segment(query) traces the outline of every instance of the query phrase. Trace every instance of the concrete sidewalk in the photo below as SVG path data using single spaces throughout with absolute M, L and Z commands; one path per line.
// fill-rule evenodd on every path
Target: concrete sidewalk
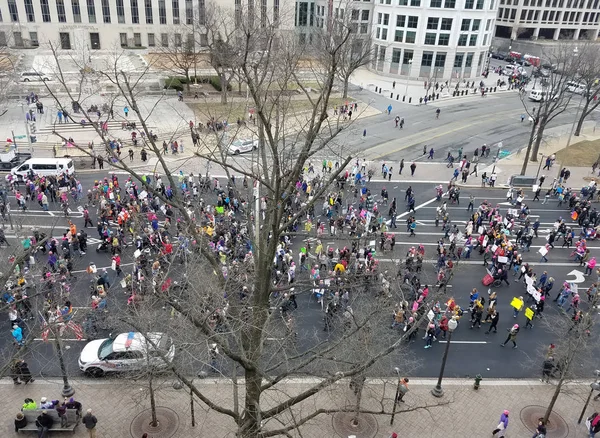
M 403 103 L 403 96 L 406 96 L 404 103 L 408 104 L 410 99 L 412 105 L 419 105 L 419 98 L 423 97 L 427 94 L 433 94 L 435 89 L 433 87 L 428 90 L 425 86 L 425 82 L 421 80 L 413 80 L 397 77 L 380 75 L 364 67 L 356 70 L 352 75 L 350 81 L 354 85 L 375 92 L 375 88 L 382 89 L 376 93 L 390 99 L 391 104 L 395 103 Z M 480 81 L 484 81 L 485 87 L 495 87 L 498 79 L 507 80 L 507 76 L 501 76 L 491 70 L 487 78 L 479 77 L 462 80 L 458 80 L 460 84 L 459 91 L 469 91 L 463 96 L 452 97 L 452 93 L 456 88 L 457 79 L 448 80 L 448 87 L 441 91 L 435 91 L 436 94 L 439 93 L 439 100 L 454 100 L 474 98 L 480 97 L 479 88 Z M 497 88 L 496 93 L 512 93 L 517 94 L 518 90 L 508 90 L 507 87 Z M 475 93 L 472 88 L 466 89 L 466 83 L 475 81 Z M 448 79 L 439 79 L 438 82 L 440 86 L 445 84 Z M 529 89 L 533 87 L 533 82 L 526 87 Z M 395 88 L 392 86 L 395 81 Z M 431 85 L 435 86 L 435 82 Z
M 319 415 L 302 426 L 299 432 L 292 432 L 291 436 L 323 438 L 327 437 L 388 438 L 394 431 L 401 437 L 432 438 L 489 436 L 498 423 L 500 415 L 505 409 L 511 412 L 506 437 L 531 437 L 534 431 L 526 423 L 542 414 L 552 396 L 554 385 L 533 381 L 484 381 L 477 392 L 472 387 L 472 379 L 446 379 L 443 384 L 445 395 L 439 399 L 432 396 L 430 392 L 435 385 L 435 380 L 414 380 L 409 383 L 410 390 L 398 408 L 394 425 L 390 427 L 390 416 L 396 385 L 396 381 L 375 379 L 366 381 L 363 393 L 362 409 L 380 413 L 362 416 L 358 429 L 350 426 L 350 414 Z M 83 404 L 84 409 L 92 408 L 98 419 L 97 438 L 140 438 L 143 432 L 137 425 L 145 421 L 150 405 L 146 381 L 107 380 L 78 380 L 71 382 L 76 391 L 75 398 Z M 196 398 L 195 405 L 196 427 L 191 426 L 189 391 L 173 389 L 173 381 L 156 381 L 157 405 L 175 411 L 177 427 L 172 435 L 149 432 L 150 437 L 235 437 L 235 426 L 229 417 L 217 414 Z M 39 402 L 40 398 L 59 399 L 63 381 L 38 379 L 34 384 L 14 386 L 9 378 L 0 382 L 0 394 L 7 407 L 0 426 L 0 436 L 13 436 L 13 416 L 18 412 L 25 398 L 29 397 Z M 554 409 L 555 414 L 547 437 L 587 437 L 584 423 L 578 426 L 577 421 L 589 391 L 587 383 L 566 385 Z M 345 381 L 340 383 L 301 404 L 281 418 L 285 425 L 318 409 L 349 409 L 355 404 L 355 397 Z M 198 387 L 207 397 L 225 407 L 233 407 L 232 383 L 228 380 L 207 379 L 197 383 Z M 264 396 L 264 407 L 307 389 L 313 382 L 304 379 L 286 381 Z M 592 400 L 586 412 L 586 416 L 600 409 L 600 403 Z M 87 436 L 84 426 L 80 424 L 73 436 L 80 437 Z M 265 423 L 267 429 L 282 427 L 279 422 L 272 420 Z M 166 418 L 161 426 L 167 427 Z

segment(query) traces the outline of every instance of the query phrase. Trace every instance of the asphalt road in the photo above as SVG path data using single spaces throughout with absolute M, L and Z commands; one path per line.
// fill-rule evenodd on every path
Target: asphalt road
M 463 319 L 454 335 L 451 355 L 446 367 L 446 376 L 472 376 L 479 373 L 486 377 L 528 377 L 537 376 L 539 364 L 535 363 L 535 353 L 553 340 L 551 334 L 539 323 L 531 330 L 523 330 L 519 336 L 518 350 L 502 349 L 499 345 L 507 328 L 516 322 L 525 325 L 524 315 L 513 320 L 510 305 L 512 297 L 522 295 L 524 291 L 523 284 L 512 282 L 510 286 L 504 285 L 498 288 L 500 321 L 498 334 L 484 335 L 485 328 L 470 330 L 467 317 Z M 426 247 L 426 274 L 430 279 L 434 275 L 435 243 L 444 235 L 434 224 L 436 206 L 434 184 L 421 183 L 412 185 L 417 197 L 417 237 L 409 237 L 404 225 L 403 200 L 407 183 L 386 184 L 391 198 L 398 197 L 399 215 L 395 250 L 391 253 L 378 254 L 388 272 L 396 272 L 395 262 L 404 256 L 409 247 L 421 243 Z M 308 348 L 311 340 L 326 340 L 329 333 L 323 330 L 323 314 L 319 305 L 307 290 L 298 292 L 298 309 L 295 314 L 300 343 Z M 485 294 L 486 289 L 480 282 L 486 272 L 479 255 L 475 253 L 471 259 L 459 262 L 448 296 L 452 296 L 464 307 L 468 306 L 469 291 L 475 287 Z M 110 266 L 110 255 L 104 253 L 96 254 L 91 243 L 87 255 L 75 261 L 76 279 L 72 287 L 71 300 L 81 314 L 88 312 L 90 292 L 89 280 L 83 271 L 92 260 L 100 268 Z M 546 243 L 541 232 L 524 260 L 536 264 L 536 270 L 546 270 L 556 278 L 556 287 L 567 278 L 574 279 L 569 273 L 579 269 L 569 258 L 570 250 L 557 248 L 550 253 L 549 262 L 539 267 L 538 247 Z M 434 376 L 438 373 L 443 344 L 435 343 L 433 349 L 423 350 L 424 341 L 418 339 L 408 347 L 413 354 L 414 376 Z M 467 219 L 466 201 L 471 193 L 476 199 L 476 206 L 485 199 L 493 203 L 505 203 L 505 189 L 463 188 L 461 206 L 449 204 L 450 219 L 461 227 Z M 55 377 L 60 374 L 52 344 L 36 339 L 33 351 L 26 357 L 34 373 Z M 13 213 L 14 220 L 25 224 L 24 234 L 30 226 L 55 227 L 58 231 L 67 224 L 56 206 L 51 212 L 35 211 L 31 210 L 25 213 Z M 549 228 L 558 217 L 568 217 L 568 209 L 556 208 L 556 200 L 546 205 L 532 204 L 532 216 L 539 216 L 542 230 Z M 78 375 L 77 357 L 84 345 L 84 341 L 67 340 L 65 354 L 68 372 L 73 375 Z M 0 322 L 0 349 L 12 349 L 7 318 Z M 113 311 L 125 303 L 126 295 L 120 292 L 118 287 L 111 295 L 110 306 Z M 98 178 L 98 174 L 85 173 L 80 176 L 85 188 Z M 131 262 L 131 251 L 126 250 L 123 259 L 123 267 L 126 272 Z M 385 183 L 373 182 L 368 186 L 377 196 Z M 593 255 L 598 255 L 599 245 L 592 241 L 589 246 Z M 349 242 L 331 239 L 331 244 L 343 246 Z M 556 312 L 551 302 L 546 308 L 546 314 Z M 7 230 L 10 243 L 17 243 L 16 237 Z M 97 238 L 96 229 L 88 229 L 91 238 Z M 79 228 L 84 224 L 82 218 L 74 218 Z M 592 281 L 587 277 L 580 287 L 586 287 Z M 322 239 L 326 245 L 329 240 L 325 235 Z M 112 281 L 115 274 L 108 268 Z M 526 202 L 533 196 L 529 193 Z M 390 310 L 390 324 L 393 317 Z M 109 329 L 100 333 L 108 334 Z

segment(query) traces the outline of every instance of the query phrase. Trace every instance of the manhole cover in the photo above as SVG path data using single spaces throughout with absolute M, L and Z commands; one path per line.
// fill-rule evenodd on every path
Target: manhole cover
M 336 433 L 341 436 L 346 437 L 350 435 L 354 435 L 358 438 L 374 438 L 378 431 L 378 424 L 376 418 L 370 414 L 359 414 L 358 419 L 358 424 L 353 424 L 353 420 L 355 416 L 353 413 L 341 412 L 333 415 L 332 422 L 333 427 Z
M 538 423 L 539 419 L 543 418 L 547 407 L 532 405 L 523 408 L 520 412 L 520 418 L 523 424 L 529 429 L 531 433 L 534 433 Z M 546 425 L 547 431 L 547 435 L 556 438 L 566 438 L 569 433 L 569 428 L 567 423 L 560 415 L 553 411 L 549 418 L 548 424 Z
M 150 409 L 145 410 L 138 414 L 131 423 L 130 432 L 133 438 L 138 438 L 146 433 L 153 438 L 169 438 L 175 435 L 179 426 L 179 419 L 177 414 L 174 410 L 164 407 L 156 407 L 156 414 L 158 422 L 157 426 L 151 426 L 152 414 Z

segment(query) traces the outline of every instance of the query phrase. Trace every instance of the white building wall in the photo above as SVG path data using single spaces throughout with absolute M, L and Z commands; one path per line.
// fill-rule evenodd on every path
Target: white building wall
M 125 16 L 125 23 L 118 23 L 117 0 L 109 0 L 111 23 L 104 23 L 103 19 L 102 0 L 93 0 L 96 14 L 96 23 L 90 23 L 87 8 L 88 0 L 79 0 L 81 15 L 81 23 L 75 23 L 72 7 L 73 0 L 64 0 L 66 16 L 66 23 L 61 23 L 58 19 L 56 0 L 48 0 L 51 18 L 51 22 L 43 22 L 42 17 L 41 0 L 32 0 L 35 13 L 35 22 L 28 22 L 25 12 L 25 0 L 14 0 L 18 10 L 18 21 L 13 21 L 9 12 L 9 4 L 12 0 L 0 0 L 0 11 L 1 15 L 0 30 L 11 48 L 17 46 L 14 32 L 21 32 L 24 47 L 36 46 L 30 42 L 29 32 L 37 32 L 38 40 L 41 45 L 50 42 L 60 45 L 60 33 L 69 33 L 71 46 L 74 50 L 76 45 L 85 44 L 91 48 L 91 33 L 99 33 L 101 51 L 121 46 L 120 33 L 127 33 L 129 48 L 134 48 L 134 33 L 141 33 L 141 48 L 148 48 L 148 34 L 154 34 L 156 45 L 160 44 L 162 33 L 180 32 L 184 41 L 187 34 L 193 32 L 193 27 L 186 24 L 186 0 L 179 0 L 179 10 L 180 24 L 174 24 L 173 0 L 165 0 L 166 12 L 166 24 L 160 24 L 159 11 L 159 0 L 152 0 L 153 24 L 146 24 L 145 0 L 138 0 L 139 25 L 132 22 L 131 0 L 123 0 Z M 270 23 L 273 15 L 273 6 L 276 1 L 279 5 L 279 13 L 281 25 L 289 27 L 289 23 L 294 17 L 294 0 L 268 0 L 267 5 Z M 206 10 L 214 5 L 234 11 L 236 0 L 204 0 Z M 194 16 L 197 17 L 200 0 L 193 0 Z M 255 10 L 260 13 L 261 0 L 254 0 Z M 247 0 L 243 0 L 242 7 L 247 9 Z

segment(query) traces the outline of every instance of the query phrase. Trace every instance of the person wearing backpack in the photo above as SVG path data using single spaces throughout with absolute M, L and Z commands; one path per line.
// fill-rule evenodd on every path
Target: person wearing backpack
M 600 432 L 600 415 L 596 412 L 595 411 L 588 419 L 588 421 L 586 421 L 586 425 L 588 425 L 589 436 L 590 438 L 594 438 L 596 434 L 596 433 Z

